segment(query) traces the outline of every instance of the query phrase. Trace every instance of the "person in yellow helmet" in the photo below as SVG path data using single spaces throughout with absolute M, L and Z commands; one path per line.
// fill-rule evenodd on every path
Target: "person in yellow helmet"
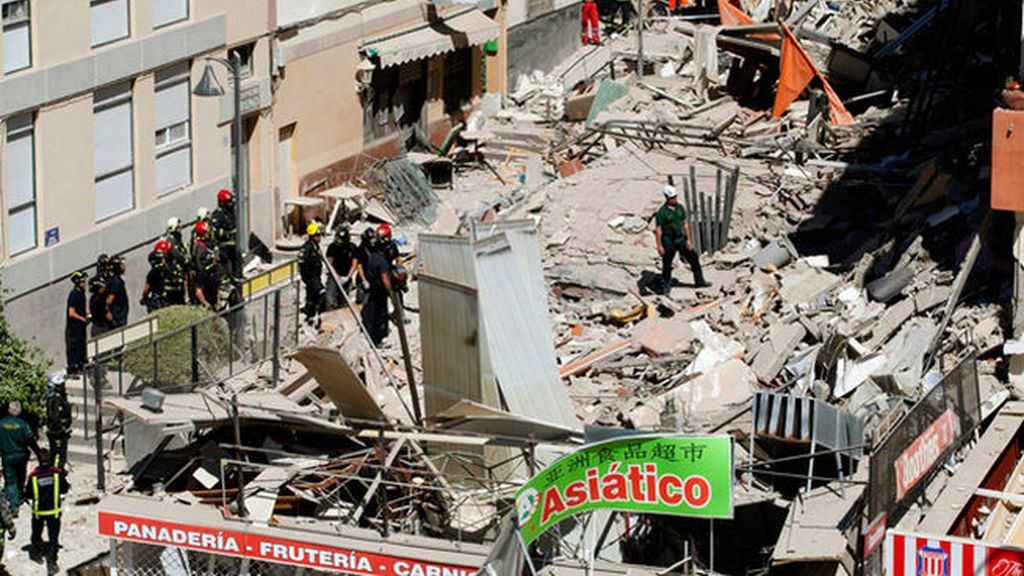
M 319 224 L 313 222 L 308 225 L 306 230 L 307 236 L 305 243 L 301 247 L 298 259 L 300 276 L 305 286 L 305 303 L 303 310 L 307 324 L 319 326 L 318 315 L 324 311 L 326 291 L 322 279 L 323 266 L 319 246 L 322 234 Z

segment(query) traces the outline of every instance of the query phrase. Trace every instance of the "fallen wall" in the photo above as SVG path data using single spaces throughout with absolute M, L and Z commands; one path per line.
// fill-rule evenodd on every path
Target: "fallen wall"
M 580 45 L 580 18 L 581 2 L 574 3 L 512 27 L 508 31 L 508 66 L 507 85 L 510 91 L 515 89 L 520 75 L 529 74 L 535 69 L 546 73 L 573 54 Z M 544 41 L 538 42 L 541 37 Z

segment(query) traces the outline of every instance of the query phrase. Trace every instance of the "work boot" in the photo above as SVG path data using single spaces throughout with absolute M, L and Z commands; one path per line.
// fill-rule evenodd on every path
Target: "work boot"
M 695 281 L 695 287 L 698 288 L 706 288 L 711 286 L 711 283 L 702 278 Z
M 30 560 L 38 564 L 43 564 L 44 559 L 41 551 L 38 546 L 31 546 L 29 550 L 29 556 Z
M 58 574 L 59 570 L 58 563 L 54 560 L 47 560 L 46 566 L 47 568 L 47 572 L 48 576 L 53 576 Z

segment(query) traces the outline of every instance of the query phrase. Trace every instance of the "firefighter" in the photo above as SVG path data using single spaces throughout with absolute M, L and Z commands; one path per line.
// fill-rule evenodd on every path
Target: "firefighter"
M 116 255 L 109 259 L 109 264 L 108 268 L 109 276 L 106 283 L 106 317 L 110 328 L 118 328 L 126 325 L 129 314 L 129 301 L 123 277 L 125 270 L 125 264 L 122 256 Z
M 210 226 L 210 211 L 205 207 L 201 207 L 197 209 L 197 218 L 191 232 L 190 242 L 188 248 L 188 256 L 186 262 L 186 283 L 188 291 L 188 300 L 191 304 L 198 305 L 199 303 L 195 296 L 195 285 L 196 281 L 195 274 L 195 255 L 197 243 L 197 230 L 200 222 L 204 223 L 208 231 Z M 209 236 L 205 240 L 205 245 L 209 248 L 213 248 Z
M 391 274 L 391 265 L 387 259 L 381 252 L 379 244 L 369 252 L 365 274 L 368 287 L 366 300 L 361 311 L 362 321 L 374 346 L 380 346 L 388 335 L 389 327 L 388 302 L 392 295 Z
M 190 253 L 189 246 L 185 243 L 182 232 L 181 220 L 172 217 L 168 221 L 168 230 L 166 239 L 169 244 L 169 250 L 166 264 L 168 269 L 167 280 L 165 288 L 165 305 L 176 305 L 185 304 L 185 296 L 187 292 L 187 272 Z
M 99 254 L 96 263 L 97 273 L 89 282 L 89 315 L 92 325 L 92 336 L 95 337 L 109 330 L 106 317 L 106 285 L 109 260 L 107 254 Z
M 298 260 L 300 276 L 306 288 L 305 297 L 305 303 L 303 310 L 307 324 L 319 326 L 319 320 L 318 316 L 324 309 L 324 300 L 326 292 L 322 280 L 323 268 L 319 245 L 321 237 L 321 232 L 319 224 L 313 222 L 307 225 L 307 239 L 300 250 Z
M 27 496 L 32 502 L 31 536 L 29 552 L 30 559 L 38 563 L 46 562 L 48 574 L 52 575 L 58 573 L 58 563 L 59 539 L 61 524 L 62 501 L 69 488 L 66 471 L 62 468 L 52 464 L 49 453 L 44 450 L 39 453 L 40 464 L 29 474 L 25 488 Z M 47 532 L 47 540 L 44 545 L 42 537 L 44 524 Z
M 4 491 L 13 516 L 17 517 L 22 498 L 22 491 L 25 481 L 25 475 L 30 451 L 38 456 L 40 451 L 33 432 L 29 425 L 20 416 L 22 409 L 21 403 L 15 399 L 8 403 L 8 415 L 0 420 L 0 453 L 2 453 L 2 461 L 4 477 Z
M 356 246 L 352 243 L 349 226 L 341 226 L 335 233 L 334 238 L 327 248 L 326 257 L 341 284 L 340 288 L 332 279 L 327 284 L 327 306 L 333 309 L 342 305 L 347 302 L 347 298 L 341 298 L 340 292 L 349 290 L 352 282 L 358 270 L 359 266 L 356 256 Z
M 66 467 L 68 444 L 71 435 L 72 415 L 71 406 L 68 400 L 65 382 L 65 375 L 61 373 L 53 373 L 49 379 L 49 384 L 46 394 L 46 433 L 49 444 L 49 450 L 55 466 Z
M 213 249 L 207 244 L 210 234 L 209 225 L 204 221 L 198 221 L 194 228 L 194 235 L 192 268 L 195 281 L 192 285 L 192 293 L 197 303 L 214 311 L 218 310 L 220 306 L 220 269 L 217 256 Z
M 86 291 L 87 275 L 83 272 L 77 271 L 71 274 L 71 280 L 74 285 L 67 299 L 65 340 L 66 344 L 66 370 L 72 374 L 78 374 L 83 368 L 87 359 L 86 347 L 88 318 L 87 309 Z
M 171 247 L 170 243 L 165 240 L 159 240 L 148 258 L 150 269 L 146 276 L 140 304 L 146 307 L 147 311 L 151 313 L 167 305 L 165 298 L 169 277 L 169 269 L 168 260 Z
M 217 198 L 218 206 L 210 216 L 210 240 L 212 245 L 216 250 L 227 280 L 232 280 L 241 274 L 241 270 L 235 270 L 238 252 L 237 239 L 237 225 L 235 212 L 234 199 L 230 190 L 223 189 L 218 192 Z

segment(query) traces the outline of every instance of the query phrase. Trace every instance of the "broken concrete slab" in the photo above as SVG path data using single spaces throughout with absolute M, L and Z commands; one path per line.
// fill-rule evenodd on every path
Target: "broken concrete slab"
M 311 346 L 298 349 L 290 356 L 302 363 L 339 410 L 345 417 L 371 421 L 387 421 L 384 412 L 356 374 L 337 350 L 329 348 Z
M 806 329 L 799 323 L 779 324 L 772 327 L 769 332 L 769 338 L 758 351 L 751 365 L 754 372 L 760 381 L 769 382 L 777 376 L 806 334 Z
M 882 316 L 871 328 L 871 339 L 867 342 L 866 347 L 870 350 L 875 349 L 883 344 L 913 316 L 916 308 L 915 301 L 908 298 L 907 297 L 886 309 Z
M 633 339 L 649 354 L 656 357 L 677 354 L 681 353 L 689 349 L 694 338 L 694 332 L 689 322 L 680 315 L 676 315 L 671 318 L 649 317 L 637 324 L 633 331 Z
M 921 314 L 938 306 L 945 303 L 948 299 L 952 289 L 948 286 L 930 286 L 915 294 L 914 301 L 917 313 Z
M 841 279 L 837 276 L 821 269 L 807 266 L 809 267 L 796 273 L 783 276 L 780 291 L 780 295 L 784 301 L 792 305 L 807 304 L 817 300 L 821 295 L 834 289 L 840 284 Z

